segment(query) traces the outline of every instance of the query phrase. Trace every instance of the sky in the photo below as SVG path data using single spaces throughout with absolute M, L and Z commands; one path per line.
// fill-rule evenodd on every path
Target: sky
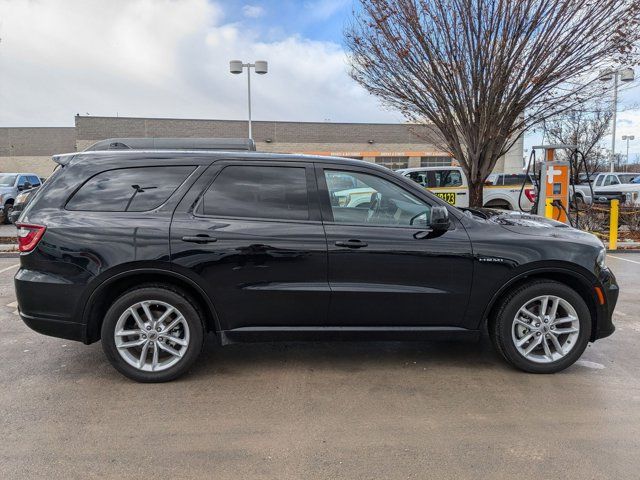
M 349 78 L 343 41 L 343 30 L 351 15 L 354 0 L 0 0 L 0 126 L 73 126 L 73 115 L 235 119 L 246 119 L 246 75 L 231 75 L 228 68 L 229 59 L 248 61 L 268 60 L 268 75 L 252 76 L 253 119 L 261 120 L 360 122 L 401 122 L 405 119 L 397 112 L 384 109 L 378 101 Z M 633 88 L 621 94 L 617 137 L 634 134 L 639 139 L 631 143 L 630 155 L 640 154 L 640 111 L 629 108 L 640 103 L 640 88 Z M 528 135 L 524 146 L 539 142 L 537 135 Z M 618 140 L 618 152 L 624 152 L 622 141 Z

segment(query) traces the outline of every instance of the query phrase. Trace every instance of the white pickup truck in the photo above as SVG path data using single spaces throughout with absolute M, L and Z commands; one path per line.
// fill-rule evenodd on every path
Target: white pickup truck
M 612 199 L 618 199 L 623 203 L 627 205 L 640 205 L 640 174 L 636 173 L 606 172 L 591 175 L 593 192 L 593 199 L 591 196 L 591 190 L 587 182 L 574 186 L 574 199 L 588 204 L 593 202 L 598 203 L 608 203 Z
M 469 201 L 468 182 L 462 168 L 453 166 L 443 166 L 441 167 L 430 167 L 410 168 L 398 170 L 396 172 L 415 181 L 446 201 L 457 207 L 469 207 Z M 526 212 L 530 211 L 536 194 L 535 189 L 529 180 L 525 186 L 520 203 L 519 199 L 522 182 L 527 177 L 523 174 L 491 174 L 485 183 L 483 194 L 483 207 L 500 208 L 510 210 L 522 210 Z

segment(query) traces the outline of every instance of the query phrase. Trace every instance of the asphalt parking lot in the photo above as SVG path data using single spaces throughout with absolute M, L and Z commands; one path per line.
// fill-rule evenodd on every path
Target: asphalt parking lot
M 607 260 L 619 278 L 622 290 L 616 315 L 617 333 L 588 347 L 580 362 L 559 375 L 541 376 L 519 373 L 498 359 L 487 338 L 478 344 L 430 343 L 337 343 L 238 345 L 218 349 L 211 339 L 196 369 L 179 381 L 159 385 L 134 383 L 119 375 L 107 362 L 98 343 L 90 346 L 35 334 L 17 316 L 12 280 L 19 260 L 0 257 L 0 478 L 170 478 L 353 478 L 558 478 L 569 479 L 638 478 L 640 442 L 640 254 L 618 253 Z

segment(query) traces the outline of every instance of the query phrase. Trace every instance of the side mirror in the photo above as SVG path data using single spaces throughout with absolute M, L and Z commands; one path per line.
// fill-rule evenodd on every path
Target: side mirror
M 450 222 L 449 215 L 447 208 L 442 206 L 433 206 L 431 210 L 430 219 L 429 225 L 432 231 L 443 231 L 448 230 L 450 226 Z
M 32 188 L 32 184 L 30 182 L 26 181 L 23 185 L 23 190 L 28 190 Z

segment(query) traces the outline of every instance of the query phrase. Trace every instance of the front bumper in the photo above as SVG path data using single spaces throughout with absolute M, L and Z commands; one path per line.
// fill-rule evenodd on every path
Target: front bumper
M 612 317 L 619 295 L 619 287 L 613 272 L 607 268 L 601 270 L 599 275 L 600 287 L 604 295 L 605 299 L 604 305 L 599 305 L 596 327 L 593 332 L 592 337 L 592 341 L 597 339 L 604 338 L 611 335 L 615 330 Z

